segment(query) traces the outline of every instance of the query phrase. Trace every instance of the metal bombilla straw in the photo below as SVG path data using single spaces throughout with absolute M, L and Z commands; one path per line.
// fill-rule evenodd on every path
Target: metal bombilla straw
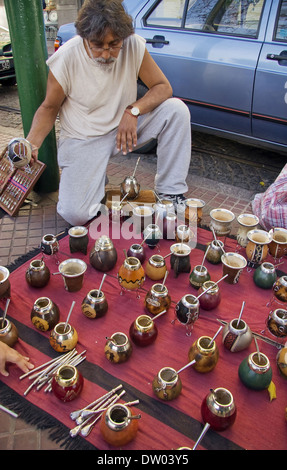
M 128 193 L 126 193 L 120 201 L 113 201 L 114 203 L 118 203 L 119 213 L 120 217 L 122 213 L 123 212 L 121 212 L 123 204 L 123 203 L 125 199 L 128 195 Z M 112 203 L 111 206 L 112 208 Z
M 126 204 L 129 204 L 134 211 L 135 207 L 138 207 L 133 205 L 132 204 L 129 200 L 125 201 L 128 203 Z
M 169 271 L 166 271 L 164 277 L 163 281 L 161 285 L 161 289 L 162 291 L 167 277 L 169 273 Z
M 138 165 L 141 157 L 138 157 L 138 159 L 135 166 L 134 171 L 132 175 L 132 179 L 133 177 L 134 179 L 135 175 L 137 168 Z
M 219 243 L 216 237 L 216 236 L 213 226 L 212 229 L 213 234 L 214 238 L 214 242 L 215 241 L 217 246 L 219 246 Z M 224 254 L 226 254 L 226 253 L 223 247 L 220 247 Z
M 184 226 L 181 236 L 181 251 L 183 251 L 183 243 L 185 231 L 185 227 Z
M 261 356 L 257 340 L 254 336 L 255 346 L 256 344 L 256 349 L 258 357 L 258 360 L 261 361 Z
M 187 368 L 196 363 L 196 359 L 194 359 L 187 364 L 177 371 L 176 370 L 176 374 L 178 374 Z M 220 327 L 214 336 L 209 343 L 207 347 L 208 347 L 212 344 L 219 333 L 222 330 L 223 326 L 220 326 Z
M 201 273 L 205 260 L 205 259 L 210 247 L 210 244 L 204 254 L 202 262 L 200 267 L 200 271 Z
M 161 316 L 165 313 L 166 313 L 166 310 L 162 310 L 164 311 L 159 312 L 157 315 L 152 318 L 149 319 L 149 323 L 153 322 L 155 320 Z
M 2 318 L 2 329 L 3 329 L 5 325 L 5 321 L 9 305 L 10 301 L 10 298 L 8 298 L 6 302 L 5 310 Z
M 65 230 L 55 235 L 55 238 L 58 238 L 62 235 L 68 232 L 66 231 L 68 230 Z
M 85 350 L 78 354 L 75 350 L 76 355 L 71 356 L 68 360 L 63 362 L 62 364 L 65 365 L 67 364 L 72 365 L 76 367 L 77 366 L 86 359 L 86 356 L 82 356 L 86 353 L 86 350 Z M 52 376 L 57 369 L 57 367 L 52 371 L 50 373 L 50 377 L 47 377 L 47 380 L 44 380 L 46 384 L 48 382 L 47 386 L 44 390 L 44 392 L 51 392 L 52 390 L 52 381 L 53 377 Z M 42 387 L 42 383 L 40 383 L 37 388 L 37 390 L 41 388 Z
M 83 411 L 82 415 L 84 419 L 90 418 L 90 417 L 95 415 L 95 414 L 103 411 L 107 408 L 105 404 L 98 409 L 91 410 L 87 410 Z M 130 406 L 135 405 L 139 403 L 139 401 L 137 398 L 136 400 L 129 402 L 123 403 L 127 406 Z M 113 401 L 115 397 L 113 397 L 112 399 Z
M 88 435 L 91 430 L 93 425 L 96 423 L 97 419 L 99 419 L 99 416 L 93 421 L 89 424 L 88 423 L 92 418 L 92 416 L 91 416 L 85 420 L 72 429 L 71 429 L 69 433 L 72 438 L 77 436 L 81 431 L 81 434 L 84 427 L 85 429 L 86 435 Z M 102 406 L 106 406 L 106 407 L 114 402 L 116 402 L 125 392 L 126 391 L 122 391 L 119 395 L 114 395 L 107 400 L 101 403 Z
M 153 190 L 153 192 L 156 197 L 160 203 L 164 203 L 163 202 L 162 200 L 156 192 L 156 191 Z
M 93 418 L 95 413 L 98 413 L 103 407 L 107 407 L 115 398 L 118 399 L 118 395 L 112 391 L 110 393 L 105 395 L 96 401 L 97 403 L 90 409 L 84 409 L 82 410 L 80 415 L 75 419 L 77 426 L 73 429 L 77 431 L 77 432 L 81 431 L 81 429 L 89 423 L 91 418 Z M 123 390 L 121 393 L 120 391 L 120 396 L 121 396 L 126 393 Z
M 212 231 L 214 239 L 214 240 L 218 246 L 218 243 L 214 228 L 212 226 Z
M 237 323 L 236 327 L 237 326 L 238 327 L 242 316 L 243 310 L 245 306 L 245 301 L 243 301 L 242 304 L 241 310 L 239 316 Z
M 15 418 L 18 418 L 19 415 L 11 410 L 7 408 L 2 405 L 0 405 L 0 410 L 4 411 L 5 412 Z
M 152 231 L 151 229 L 150 229 L 145 237 L 140 244 L 141 247 L 146 240 L 151 235 Z
M 97 404 L 101 403 L 109 398 L 113 395 L 120 389 L 122 388 L 122 384 L 119 384 L 118 386 L 112 389 L 92 402 L 87 405 L 83 408 L 73 411 L 70 414 L 70 418 L 78 424 L 77 419 L 86 411 L 93 411 L 91 410 L 98 408 L 94 405 L 99 405 Z
M 202 295 L 206 293 L 215 286 L 213 285 L 212 285 L 205 290 L 199 294 L 200 295 L 196 297 L 196 300 L 198 300 Z M 216 285 L 228 276 L 228 274 L 225 275 L 220 279 L 214 283 Z
M 223 328 L 223 326 L 220 326 L 218 330 L 213 337 L 207 346 L 208 347 L 210 347 L 214 341 L 215 339 Z
M 223 327 L 224 326 L 220 326 L 217 331 L 213 337 L 209 342 L 207 346 L 209 349 L 209 346 L 211 346 L 213 342 L 222 329 Z
M 187 368 L 196 363 L 196 360 L 194 359 L 187 364 L 177 371 L 176 370 L 176 374 L 178 374 Z
M 100 412 L 100 415 L 95 418 L 91 423 L 82 428 L 81 433 L 82 436 L 86 437 L 91 431 L 98 420 L 100 420 L 103 414 L 108 408 L 110 406 L 117 402 L 120 397 L 116 397 L 109 406 L 107 406 L 101 410 L 97 411 Z M 138 403 L 139 402 L 138 400 L 134 400 L 134 401 L 124 403 L 125 406 L 130 406 Z M 141 418 L 141 415 L 135 415 L 137 416 L 133 417 L 132 416 L 126 419 L 137 419 Z
M 101 294 L 101 289 L 106 276 L 106 272 L 103 276 L 100 286 L 98 290 L 97 298 L 98 296 L 99 298 L 100 292 Z
M 128 194 L 127 192 L 121 200 L 120 200 L 119 204 L 121 205 L 125 198 L 126 198 Z
M 76 421 L 77 424 L 82 424 L 85 426 L 91 418 L 95 416 L 95 414 L 101 412 L 105 409 L 112 403 L 113 403 L 115 399 L 117 400 L 123 395 L 126 393 L 124 389 L 123 391 L 121 391 L 119 395 L 115 393 L 114 393 L 107 397 L 100 400 L 96 406 L 95 406 L 90 410 L 85 410 L 81 413 L 80 420 L 79 417 Z
M 35 372 L 45 368 L 45 370 L 47 370 L 51 364 L 53 364 L 52 365 L 57 363 L 60 362 L 63 357 L 66 357 L 75 351 L 75 349 L 73 349 L 73 350 L 67 353 L 63 356 L 61 357 L 57 357 L 29 371 L 19 377 L 20 380 L 24 379 L 25 377 L 30 376 L 30 378 L 34 378 L 33 376 L 35 376 L 42 373 L 43 372 L 39 372 L 38 374 L 35 374 Z
M 20 379 L 26 377 L 31 371 L 31 375 L 29 376 L 30 380 L 34 380 L 24 393 L 25 397 L 34 386 L 39 386 L 39 384 L 50 379 L 55 371 L 62 365 L 70 363 L 72 358 L 76 355 L 80 356 L 74 348 L 73 350 L 60 357 L 45 364 L 35 369 L 30 371 L 22 376 Z M 35 373 L 36 370 L 39 370 L 39 372 Z M 44 366 L 45 370 L 41 370 Z
M 66 331 L 69 320 L 73 309 L 75 304 L 75 301 L 73 301 L 68 315 L 66 320 L 64 328 L 64 332 Z
M 196 363 L 196 359 L 194 359 L 188 363 L 184 366 L 178 370 L 176 371 L 174 376 L 172 376 L 172 378 L 174 377 L 187 368 Z
M 210 428 L 210 424 L 208 423 L 206 423 L 201 433 L 192 449 L 193 450 L 195 450 L 198 445 L 206 433 L 209 429 Z

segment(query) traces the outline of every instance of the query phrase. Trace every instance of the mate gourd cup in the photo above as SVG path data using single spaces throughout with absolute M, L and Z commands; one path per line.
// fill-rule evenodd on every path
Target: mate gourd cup
M 229 252 L 222 255 L 221 259 L 222 263 L 223 275 L 229 274 L 224 280 L 224 281 L 230 284 L 234 284 L 238 283 L 240 275 L 245 267 L 246 267 L 247 263 L 246 259 L 238 253 L 233 253 Z
M 85 254 L 87 254 L 87 249 L 89 241 L 88 230 L 88 228 L 83 226 L 75 226 L 70 228 L 68 232 L 69 236 L 69 244 L 70 252 L 72 253 L 77 252 L 81 252 Z
M 215 208 L 217 209 L 213 209 L 210 213 L 210 219 L 211 217 L 210 225 L 211 229 L 213 229 L 218 236 L 228 236 L 231 231 L 232 225 L 233 219 L 234 221 L 235 216 L 232 212 L 226 209 L 220 208 Z
M 272 239 L 269 245 L 269 251 L 272 256 L 276 259 L 281 257 L 287 254 L 287 229 L 283 228 L 279 228 L 277 227 L 270 230 L 269 233 L 271 235 Z
M 10 295 L 10 282 L 9 278 L 10 274 L 9 270 L 5 267 L 4 266 L 0 266 L 0 298 L 7 297 L 11 296 Z
M 82 288 L 84 279 L 84 275 L 87 268 L 87 264 L 83 260 L 79 259 L 75 259 L 71 258 L 73 259 L 68 259 L 60 263 L 59 270 L 62 275 L 64 282 L 65 289 L 70 292 L 74 292 L 78 291 Z

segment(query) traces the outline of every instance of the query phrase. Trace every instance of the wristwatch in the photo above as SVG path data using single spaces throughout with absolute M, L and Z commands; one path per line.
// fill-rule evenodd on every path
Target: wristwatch
M 131 105 L 130 105 L 125 109 L 130 110 L 130 112 L 134 117 L 138 117 L 140 115 L 140 111 L 138 107 L 135 107 Z

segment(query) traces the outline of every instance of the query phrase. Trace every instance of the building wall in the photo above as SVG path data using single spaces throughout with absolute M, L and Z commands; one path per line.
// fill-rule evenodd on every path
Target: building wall
M 73 22 L 76 20 L 79 8 L 81 7 L 82 1 L 80 0 L 55 0 L 57 7 L 58 23 L 58 27 L 62 25 L 63 24 Z
M 8 23 L 7 21 L 6 12 L 4 4 L 4 0 L 0 0 L 0 25 L 5 27 L 8 28 Z

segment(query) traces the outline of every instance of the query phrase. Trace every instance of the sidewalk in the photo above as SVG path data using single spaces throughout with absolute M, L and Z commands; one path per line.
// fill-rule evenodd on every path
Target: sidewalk
M 25 254 L 39 246 L 43 235 L 50 233 L 56 234 L 64 230 L 69 225 L 56 213 L 57 192 L 46 195 L 42 197 L 32 192 L 29 197 L 33 203 L 23 205 L 15 218 L 5 214 L 0 221 L 0 264 L 6 266 L 12 263 L 20 256 Z M 187 182 L 189 189 L 187 196 L 203 199 L 206 204 L 203 211 L 202 225 L 209 225 L 209 212 L 216 207 L 223 207 L 232 211 L 237 216 L 242 213 L 246 213 L 251 211 L 250 201 L 255 192 L 216 182 L 200 176 L 195 176 L 190 172 Z M 47 431 L 38 430 L 33 426 L 29 426 L 22 419 L 14 418 L 0 410 L 0 450 L 44 450 L 61 449 L 58 445 L 49 439 Z M 138 155 L 133 154 L 112 159 L 108 167 L 109 189 L 117 189 L 125 177 L 129 175 L 136 162 Z M 153 182 L 156 169 L 156 159 L 154 155 L 142 155 L 137 171 L 137 178 L 141 185 L 141 189 L 153 189 Z M 22 125 L 16 122 L 10 127 L 0 126 L 0 152 L 2 152 L 13 137 L 23 136 Z M 233 227 L 233 235 L 237 232 L 238 223 L 234 222 Z M 191 158 L 200 160 L 200 156 L 194 151 Z

